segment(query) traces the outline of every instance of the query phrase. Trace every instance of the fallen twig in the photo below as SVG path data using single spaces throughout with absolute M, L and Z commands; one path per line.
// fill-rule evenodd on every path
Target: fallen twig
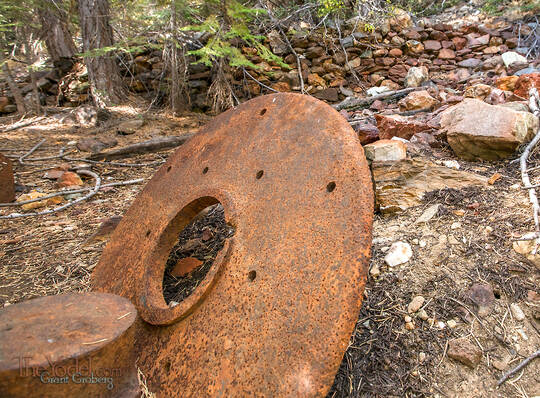
M 537 144 L 540 140 L 540 129 L 526 147 L 519 159 L 520 164 L 521 176 L 524 188 L 528 189 L 529 197 L 533 210 L 533 216 L 535 227 L 535 232 L 540 234 L 540 226 L 539 217 L 540 207 L 535 189 L 531 189 L 532 185 L 528 173 L 527 161 L 531 151 Z M 535 116 L 540 117 L 540 112 L 539 108 L 540 98 L 536 88 L 531 88 L 530 93 L 529 106 Z M 540 238 L 536 238 L 536 246 L 532 254 L 536 253 L 537 248 L 540 243 Z
M 0 207 L 6 207 L 21 206 L 27 204 L 44 200 L 54 197 L 85 192 L 92 190 L 94 188 L 83 188 L 71 190 L 60 191 L 43 196 L 37 198 L 24 201 L 8 203 L 0 203 Z M 140 183 L 145 180 L 141 178 L 137 179 L 124 181 L 100 185 L 100 189 L 117 186 L 122 186 Z
M 90 156 L 88 160 L 109 160 L 122 158 L 140 154 L 159 151 L 179 146 L 183 144 L 195 134 L 190 134 L 188 135 L 181 136 L 161 137 L 130 145 L 106 152 L 97 153 Z M 75 159 L 79 161 L 85 161 L 86 159 Z
M 93 189 L 86 195 L 73 201 L 60 206 L 53 209 L 47 210 L 40 212 L 27 213 L 23 214 L 19 213 L 14 213 L 4 216 L 0 216 L 0 219 L 12 219 L 46 215 L 58 212 L 74 205 L 90 198 L 96 194 L 99 190 L 101 185 L 101 178 L 95 173 L 91 171 L 87 170 L 80 170 L 79 174 L 87 175 L 95 179 L 95 185 Z
M 245 75 L 246 75 L 261 86 L 262 87 L 267 89 L 273 92 L 275 92 L 277 93 L 278 91 L 266 85 L 255 78 L 244 68 L 243 67 L 243 71 Z
M 419 88 L 412 87 L 399 90 L 386 92 L 373 96 L 365 98 L 348 97 L 340 103 L 332 106 L 337 110 L 348 109 L 354 109 L 367 106 L 378 100 L 385 99 L 394 99 L 402 97 L 406 95 L 411 92 L 418 90 Z
M 519 365 L 503 374 L 503 376 L 498 380 L 497 385 L 498 386 L 499 386 L 505 382 L 508 378 L 522 369 L 526 366 L 533 360 L 539 357 L 540 357 L 540 349 L 534 353 L 523 360 Z
M 15 130 L 19 128 L 26 127 L 33 124 L 46 118 L 45 116 L 41 116 L 33 119 L 22 122 L 22 121 L 11 126 L 6 128 L 4 128 L 2 132 L 7 132 Z
M 46 139 L 43 139 L 33 147 L 26 153 L 23 155 L 19 157 L 18 162 L 22 165 L 24 165 L 25 164 L 24 159 L 29 156 L 34 152 L 41 146 L 42 146 Z

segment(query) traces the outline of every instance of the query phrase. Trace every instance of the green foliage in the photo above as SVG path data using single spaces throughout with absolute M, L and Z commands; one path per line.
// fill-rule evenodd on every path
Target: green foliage
M 338 13 L 340 11 L 344 10 L 345 6 L 343 0 L 318 0 L 319 5 L 318 12 L 319 16 L 326 16 L 326 15 Z
M 217 61 L 223 59 L 232 67 L 245 67 L 259 70 L 259 67 L 246 58 L 238 48 L 230 43 L 240 41 L 247 46 L 256 49 L 258 55 L 265 61 L 275 63 L 285 68 L 289 68 L 281 58 L 275 55 L 262 44 L 264 36 L 253 34 L 249 26 L 253 19 L 264 14 L 265 10 L 247 7 L 236 0 L 228 0 L 226 4 L 226 16 L 215 11 L 205 19 L 202 23 L 185 26 L 183 30 L 207 32 L 211 35 L 208 41 L 202 48 L 188 52 L 188 54 L 196 56 L 199 62 L 211 67 Z M 215 1 L 217 11 L 222 10 Z

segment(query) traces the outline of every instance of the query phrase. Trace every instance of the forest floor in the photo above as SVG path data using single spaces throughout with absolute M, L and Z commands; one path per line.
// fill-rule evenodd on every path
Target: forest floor
M 350 344 L 329 397 L 397 397 L 412 396 L 447 397 L 531 397 L 540 395 L 540 361 L 534 361 L 498 388 L 497 381 L 504 371 L 509 370 L 540 347 L 540 273 L 536 266 L 513 250 L 512 240 L 532 230 L 533 223 L 527 192 L 516 187 L 520 182 L 518 165 L 507 161 L 469 163 L 460 161 L 462 168 L 489 177 L 498 171 L 503 177 L 488 188 L 434 191 L 425 197 L 424 204 L 392 216 L 375 215 L 373 252 L 371 267 L 379 268 L 379 276 L 371 272 L 366 288 L 363 306 Z M 60 212 L 44 216 L 0 221 L 0 307 L 36 297 L 89 289 L 90 274 L 97 263 L 109 235 L 106 230 L 96 234 L 103 222 L 122 215 L 159 166 L 117 167 L 99 165 L 92 168 L 106 183 L 142 178 L 144 183 L 102 190 L 90 199 Z M 32 157 L 53 156 L 68 143 L 110 132 L 54 124 L 49 120 L 0 135 L 0 147 L 4 155 L 21 156 L 43 138 L 47 140 Z M 164 113 L 147 114 L 144 125 L 132 135 L 114 135 L 119 147 L 163 135 L 179 135 L 196 132 L 210 117 L 198 114 L 177 118 Z M 57 159 L 21 165 L 14 161 L 16 182 L 23 193 L 35 188 L 47 192 L 57 191 L 54 182 L 42 177 L 46 170 L 62 163 Z M 480 350 L 483 359 L 473 370 L 448 357 L 449 343 L 465 336 Z M 390 269 L 383 260 L 388 247 L 395 241 L 406 241 L 413 247 L 413 256 L 408 263 Z M 468 291 L 474 283 L 491 285 L 495 299 L 487 304 L 490 313 L 480 317 Z M 412 298 L 420 295 L 426 299 L 422 307 L 429 316 L 428 321 L 406 311 Z M 113 110 L 112 119 L 134 119 L 139 113 L 138 108 L 120 107 Z M 145 163 L 167 158 L 174 150 L 134 157 L 129 162 Z M 416 223 L 419 216 L 433 204 L 441 204 L 437 213 L 428 223 Z M 524 320 L 516 320 L 509 306 L 517 303 L 526 315 Z M 405 329 L 405 317 L 411 315 L 414 329 Z M 540 164 L 540 154 L 534 154 L 531 166 Z M 7 125 L 11 120 L 3 118 L 0 124 Z M 206 228 L 200 224 L 194 235 Z M 84 183 L 90 187 L 94 182 L 90 179 Z M 449 151 L 445 158 L 454 159 Z M 11 213 L 2 208 L 1 214 Z

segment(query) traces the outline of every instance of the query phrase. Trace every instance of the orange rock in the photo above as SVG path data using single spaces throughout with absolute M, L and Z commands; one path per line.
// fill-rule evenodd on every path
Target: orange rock
M 178 261 L 171 272 L 171 275 L 177 277 L 181 277 L 186 275 L 194 270 L 203 264 L 203 262 L 197 259 L 192 257 L 183 258 Z
M 60 177 L 57 181 L 57 185 L 59 188 L 66 187 L 78 186 L 82 186 L 84 185 L 79 175 L 73 172 L 65 171 Z
M 488 181 L 488 184 L 492 185 L 502 177 L 503 176 L 499 173 L 496 173 L 492 175 Z
M 535 87 L 540 91 L 540 73 L 532 73 L 530 74 L 526 74 L 519 77 L 515 84 L 514 94 L 522 98 L 526 99 L 530 98 L 528 92 L 529 92 L 530 88 Z
M 287 92 L 291 91 L 291 87 L 290 87 L 289 83 L 282 81 L 284 82 L 278 82 L 273 84 L 272 87 L 273 89 L 278 91 L 279 92 Z
M 515 87 L 516 83 L 519 78 L 519 76 L 507 76 L 505 77 L 501 77 L 497 79 L 496 83 L 496 87 L 502 90 L 507 91 L 513 91 Z

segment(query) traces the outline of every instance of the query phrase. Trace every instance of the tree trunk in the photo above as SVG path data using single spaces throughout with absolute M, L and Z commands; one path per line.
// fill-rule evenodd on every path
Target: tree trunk
M 19 88 L 13 78 L 7 62 L 5 62 L 2 68 L 4 73 L 11 92 L 14 98 L 17 108 L 18 113 L 22 114 L 26 113 L 26 109 L 23 97 L 21 92 Z M 0 58 L 0 64 L 4 60 Z
M 38 12 L 42 28 L 42 32 L 48 52 L 53 62 L 61 60 L 63 58 L 71 58 L 75 55 L 77 51 L 67 24 L 67 14 L 62 7 L 63 0 L 47 0 L 38 8 Z
M 39 90 L 38 90 L 36 77 L 34 68 L 33 64 L 35 61 L 35 56 L 34 47 L 32 46 L 33 36 L 32 34 L 24 37 L 28 37 L 25 43 L 25 55 L 26 61 L 28 65 L 28 70 L 31 78 L 32 94 L 34 102 L 34 107 L 35 111 L 38 115 L 42 113 Z
M 171 94 L 170 92 L 171 107 L 175 115 L 178 115 L 187 110 L 189 106 L 186 100 L 187 95 L 185 87 L 186 81 L 185 64 L 181 59 L 181 55 L 178 46 L 178 42 L 176 34 L 178 28 L 177 17 L 177 12 L 176 1 L 172 0 L 171 3 L 171 54 L 171 60 L 170 64 L 171 70 Z
M 93 52 L 93 54 L 84 58 L 88 71 L 91 93 L 95 102 L 98 107 L 104 107 L 120 103 L 125 99 L 126 95 L 125 89 L 113 54 L 104 52 L 101 48 L 112 46 L 114 43 L 112 29 L 109 21 L 110 17 L 109 5 L 108 0 L 78 0 L 80 19 L 81 32 L 83 40 L 83 52 Z

